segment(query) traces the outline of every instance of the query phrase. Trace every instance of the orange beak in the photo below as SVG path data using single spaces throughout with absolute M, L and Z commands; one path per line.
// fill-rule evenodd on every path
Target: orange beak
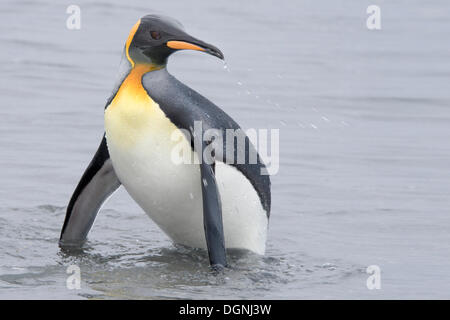
M 189 37 L 188 41 L 178 40 L 173 40 L 167 41 L 166 45 L 170 48 L 176 50 L 184 50 L 182 49 L 201 51 L 212 55 L 217 57 L 221 59 L 225 59 L 222 53 L 219 49 L 212 45 L 208 44 L 204 42 L 191 37 Z
M 195 45 L 194 44 L 182 41 L 168 41 L 167 44 L 168 47 L 174 49 L 178 50 L 182 49 L 195 50 L 201 51 L 205 51 L 205 49 L 199 46 Z

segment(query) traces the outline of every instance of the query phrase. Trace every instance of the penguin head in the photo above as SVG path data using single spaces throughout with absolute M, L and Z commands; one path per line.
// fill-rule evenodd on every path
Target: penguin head
M 185 49 L 201 51 L 210 54 L 224 60 L 222 52 L 214 46 L 204 42 L 191 36 L 185 32 L 182 25 L 174 19 L 167 17 L 156 15 L 146 15 L 139 20 L 132 29 L 126 43 L 126 55 L 132 66 L 137 63 L 149 63 L 162 66 L 166 65 L 168 57 L 174 52 Z

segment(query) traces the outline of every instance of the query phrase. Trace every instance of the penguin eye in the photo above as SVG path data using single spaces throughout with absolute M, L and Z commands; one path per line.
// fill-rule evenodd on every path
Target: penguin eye
M 159 40 L 161 37 L 160 33 L 156 31 L 150 31 L 150 33 L 151 37 L 155 40 Z

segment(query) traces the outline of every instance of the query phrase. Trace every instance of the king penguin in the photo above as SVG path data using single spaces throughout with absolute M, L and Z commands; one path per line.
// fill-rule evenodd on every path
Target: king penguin
M 133 26 L 126 41 L 117 83 L 105 107 L 105 132 L 98 149 L 81 178 L 69 202 L 59 242 L 61 248 L 81 247 L 85 240 L 103 203 L 121 185 L 147 214 L 174 243 L 190 247 L 207 249 L 211 267 L 223 267 L 227 265 L 226 248 L 244 249 L 264 255 L 271 201 L 270 182 L 265 165 L 248 138 L 237 123 L 216 105 L 169 74 L 166 67 L 170 54 L 185 49 L 201 51 L 222 59 L 223 55 L 219 49 L 187 34 L 181 24 L 172 18 L 156 15 L 145 15 Z M 192 163 L 174 161 L 174 151 L 187 149 Z M 222 141 L 222 147 L 214 149 L 209 158 L 204 157 L 213 141 Z M 212 128 L 215 133 L 209 140 L 205 138 L 196 143 L 200 128 L 203 136 Z M 239 149 L 237 132 L 244 136 L 244 148 Z M 250 161 L 251 154 L 256 154 L 254 161 Z M 231 129 L 234 135 L 226 134 Z

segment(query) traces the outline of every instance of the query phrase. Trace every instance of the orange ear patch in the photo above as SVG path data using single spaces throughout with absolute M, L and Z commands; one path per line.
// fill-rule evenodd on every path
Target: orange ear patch
M 134 67 L 134 62 L 131 58 L 129 54 L 129 48 L 131 43 L 138 28 L 140 24 L 141 20 L 139 19 L 135 25 L 133 27 L 130 32 L 126 42 L 126 55 L 132 67 Z

